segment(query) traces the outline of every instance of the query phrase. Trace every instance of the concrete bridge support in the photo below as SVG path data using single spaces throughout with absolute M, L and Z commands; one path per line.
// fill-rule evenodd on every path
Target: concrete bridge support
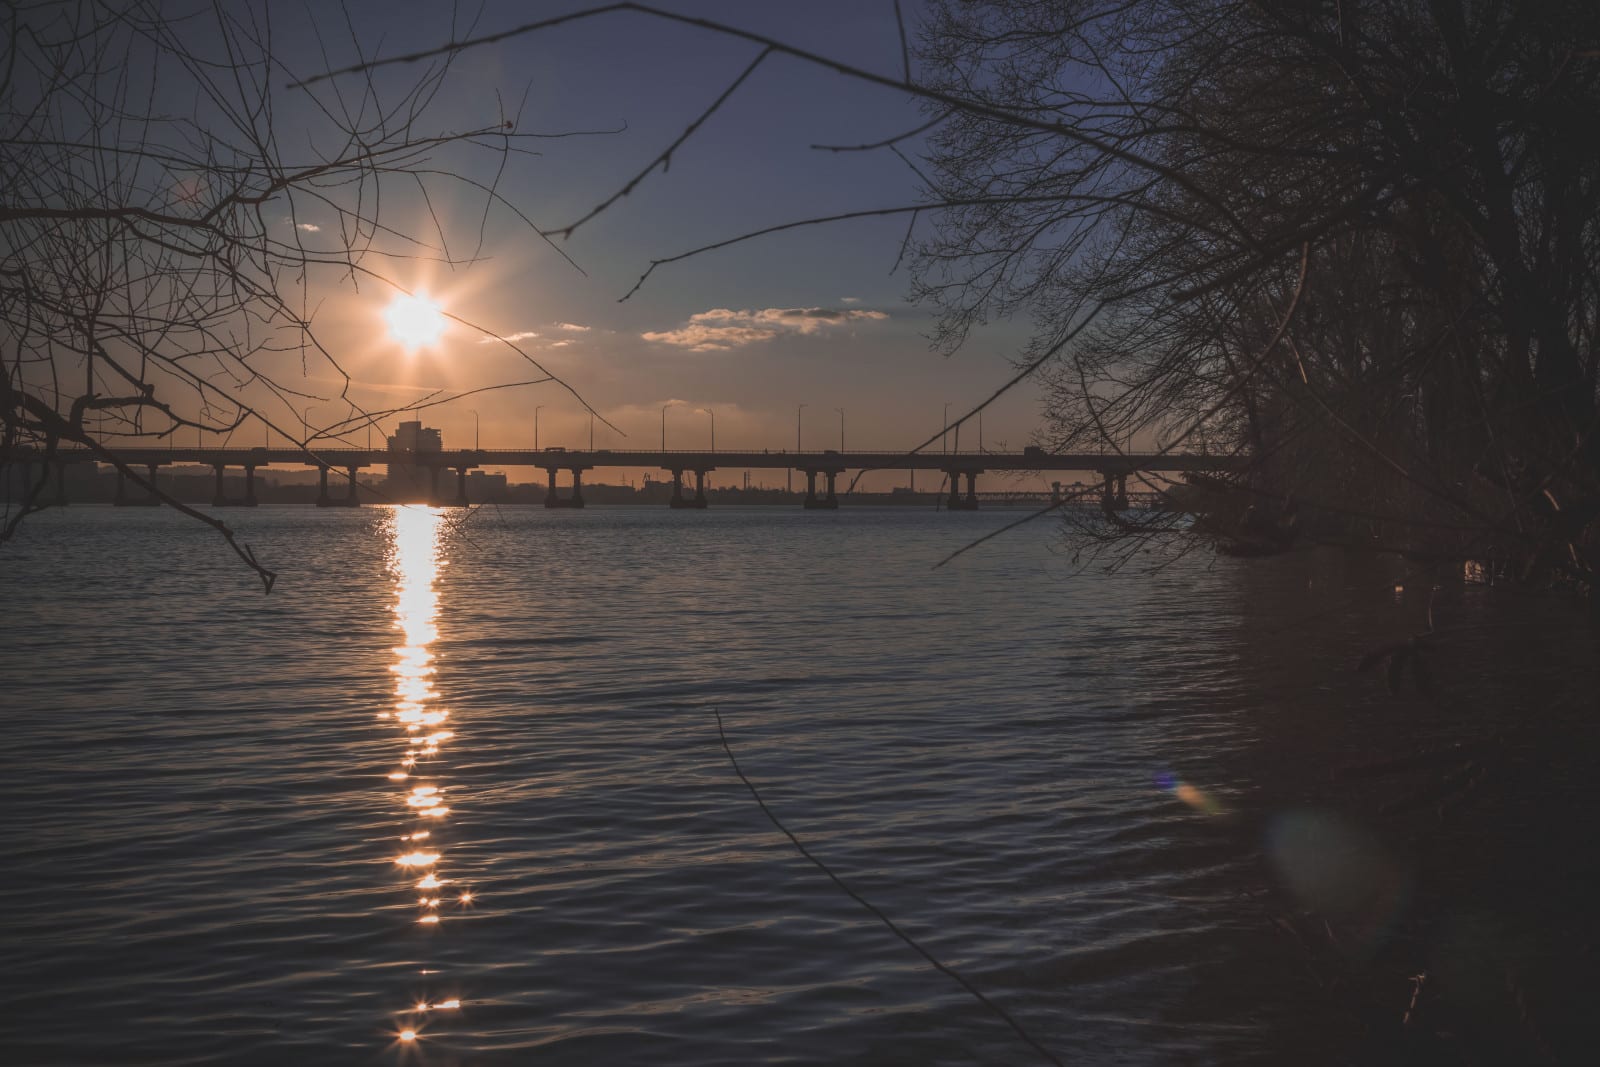
M 359 467 L 353 466 L 345 468 L 347 476 L 347 492 L 343 498 L 330 497 L 328 490 L 328 476 L 330 467 L 319 467 L 319 493 L 316 502 L 316 507 L 356 507 L 360 505 L 356 493 L 357 486 L 356 477 Z
M 245 496 L 241 499 L 231 499 L 226 496 L 224 479 L 227 464 L 217 463 L 212 465 L 215 472 L 215 486 L 212 507 L 227 507 L 240 506 L 255 507 L 258 503 L 255 494 L 254 474 L 256 466 L 248 464 L 244 466 L 245 480 Z
M 113 502 L 115 506 L 159 506 L 160 502 L 153 494 L 140 498 L 132 498 L 126 495 L 125 486 L 125 478 L 120 467 L 117 472 L 117 483 L 116 494 Z M 157 472 L 159 464 L 151 463 L 146 465 L 148 470 L 148 479 L 151 486 L 155 485 Z
M 54 463 L 55 479 L 55 489 L 53 497 L 43 491 L 43 486 L 49 482 L 52 468 L 52 461 L 47 458 L 40 461 L 40 499 L 35 503 L 39 507 L 63 507 L 67 505 L 64 477 L 66 465 L 64 461 L 58 460 Z M 35 486 L 32 475 L 32 459 L 26 459 L 21 462 L 22 486 L 22 501 L 28 501 L 34 496 Z
M 978 511 L 979 505 L 976 493 L 976 483 L 977 471 L 967 471 L 951 470 L 947 472 L 949 482 L 949 493 L 946 507 L 951 511 Z M 960 481 L 963 472 L 966 477 L 967 486 L 965 496 L 961 494 Z
M 807 493 L 803 506 L 807 509 L 836 510 L 838 506 L 836 487 L 836 478 L 839 470 L 807 470 Z M 819 498 L 816 492 L 816 475 L 822 473 L 827 481 L 825 495 Z
M 705 509 L 708 505 L 705 489 L 706 470 L 695 470 L 696 488 L 694 497 L 684 497 L 683 492 L 683 469 L 675 469 L 671 471 L 673 482 L 673 490 L 669 502 L 669 507 L 675 509 Z
M 1130 506 L 1126 490 L 1126 474 L 1114 475 L 1108 472 L 1104 476 L 1104 481 L 1102 487 L 1102 507 L 1107 510 L 1125 510 Z
M 19 464 L 21 479 L 21 501 L 25 503 L 33 498 L 35 490 L 35 484 L 33 478 L 33 462 L 31 458 L 24 458 Z M 49 479 L 49 463 L 46 459 L 41 465 L 41 484 Z
M 551 467 L 546 468 L 548 476 L 548 488 L 544 503 L 545 508 L 584 508 L 581 486 L 581 469 L 576 468 L 572 469 L 573 487 L 571 496 L 566 498 L 559 497 L 557 489 L 558 468 Z
M 439 502 L 439 489 L 438 485 L 440 468 L 436 465 L 431 465 L 427 467 L 429 479 L 429 492 L 428 499 L 430 504 L 437 505 Z
M 469 466 L 456 467 L 457 482 L 456 496 L 451 506 L 460 507 L 470 506 L 467 491 L 467 478 Z

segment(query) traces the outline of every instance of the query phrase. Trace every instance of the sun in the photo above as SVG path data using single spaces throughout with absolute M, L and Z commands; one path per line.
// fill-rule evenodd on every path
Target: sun
M 440 306 L 424 294 L 413 295 L 397 295 L 383 312 L 391 337 L 408 348 L 420 348 L 436 343 L 446 327 L 447 321 L 441 312 Z

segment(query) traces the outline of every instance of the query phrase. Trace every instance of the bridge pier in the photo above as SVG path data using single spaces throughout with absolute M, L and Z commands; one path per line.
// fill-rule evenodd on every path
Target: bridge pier
M 839 507 L 836 492 L 836 477 L 839 472 L 834 469 L 823 470 L 809 469 L 805 472 L 807 476 L 807 493 L 803 505 L 804 509 L 835 510 Z M 816 475 L 822 473 L 826 479 L 826 495 L 819 498 L 816 491 Z
M 440 468 L 436 465 L 430 465 L 427 467 L 429 479 L 429 491 L 428 500 L 431 505 L 437 506 L 439 503 L 439 491 L 438 484 Z
M 704 484 L 706 470 L 694 470 L 696 478 L 696 491 L 693 497 L 685 498 L 682 485 L 684 469 L 672 469 L 673 490 L 668 507 L 675 509 L 704 509 L 708 506 Z
M 32 459 L 23 459 L 20 465 L 21 481 L 21 498 L 25 505 L 33 497 Z M 48 479 L 48 461 L 45 462 L 42 469 L 45 478 Z
M 976 494 L 976 481 L 977 471 L 962 471 L 953 469 L 946 472 L 949 483 L 949 490 L 946 506 L 949 511 L 975 511 L 979 509 L 979 503 Z M 961 491 L 960 483 L 963 472 L 966 476 L 967 486 L 965 496 Z
M 1119 511 L 1125 510 L 1130 506 L 1126 490 L 1126 474 L 1114 475 L 1108 472 L 1103 475 L 1104 479 L 1102 490 L 1102 509 Z
M 55 493 L 53 499 L 46 497 L 38 502 L 38 507 L 63 507 L 67 505 L 64 475 L 66 465 L 64 461 L 58 459 L 55 464 Z M 32 459 L 26 459 L 21 462 L 22 484 L 22 498 L 25 502 L 32 497 L 34 492 L 34 483 L 32 477 Z M 40 460 L 40 489 L 50 481 L 52 463 L 48 457 Z
M 356 476 L 360 466 L 345 467 L 348 482 L 346 495 L 342 498 L 333 498 L 328 493 L 328 476 L 330 468 L 325 466 L 319 466 L 319 493 L 316 502 L 316 507 L 356 507 L 360 505 L 356 495 Z
M 125 478 L 120 467 L 117 472 L 117 484 L 116 495 L 113 502 L 114 506 L 131 507 L 141 506 L 148 507 L 160 506 L 160 501 L 153 494 L 139 499 L 127 497 L 125 490 Z M 147 463 L 149 483 L 153 488 L 156 480 L 156 473 L 160 464 Z
M 245 465 L 245 496 L 240 501 L 226 497 L 225 486 L 226 463 L 212 463 L 215 474 L 215 486 L 212 507 L 225 507 L 240 506 L 255 507 L 258 503 L 255 496 L 254 476 L 255 466 L 250 464 Z
M 470 505 L 467 493 L 467 476 L 469 468 L 465 466 L 456 467 L 457 481 L 456 497 L 452 506 L 459 507 L 466 507 Z
M 545 508 L 584 508 L 581 486 L 581 469 L 572 468 L 573 482 L 572 495 L 568 498 L 559 497 L 557 490 L 558 467 L 547 467 L 548 488 L 544 503 Z

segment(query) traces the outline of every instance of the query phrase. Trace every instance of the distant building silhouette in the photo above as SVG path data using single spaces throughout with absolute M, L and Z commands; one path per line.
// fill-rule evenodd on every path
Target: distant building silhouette
M 486 503 L 499 502 L 508 498 L 508 479 L 506 474 L 502 472 L 492 473 L 474 469 L 467 476 L 467 497 L 471 503 Z
M 425 501 L 429 499 L 432 482 L 426 457 L 438 455 L 443 450 L 441 430 L 425 427 L 418 421 L 407 421 L 399 424 L 395 433 L 387 438 L 387 446 L 391 456 L 386 472 L 386 492 L 397 501 Z

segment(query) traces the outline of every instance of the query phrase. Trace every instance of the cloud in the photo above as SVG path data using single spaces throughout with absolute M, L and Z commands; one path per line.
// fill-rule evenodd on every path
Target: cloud
M 692 315 L 684 326 L 674 330 L 642 333 L 643 339 L 698 351 L 724 350 L 770 340 L 780 335 L 812 335 L 826 327 L 842 325 L 850 322 L 888 319 L 888 314 L 877 310 L 810 308 L 727 309 L 715 308 Z
M 847 296 L 840 298 L 842 303 L 852 305 L 862 302 L 860 297 Z
M 563 339 L 558 341 L 551 342 L 549 346 L 551 348 L 557 348 L 570 346 L 573 342 L 572 341 Z
M 319 232 L 321 228 L 319 225 L 312 223 L 301 223 L 296 227 L 303 231 L 312 233 Z
M 590 326 L 564 322 L 555 323 L 556 328 L 567 331 L 578 332 L 588 332 L 591 328 Z
M 486 334 L 478 340 L 478 344 L 506 343 L 513 343 L 524 340 L 536 338 L 540 336 L 536 331 L 520 331 L 508 335 L 500 336 Z

